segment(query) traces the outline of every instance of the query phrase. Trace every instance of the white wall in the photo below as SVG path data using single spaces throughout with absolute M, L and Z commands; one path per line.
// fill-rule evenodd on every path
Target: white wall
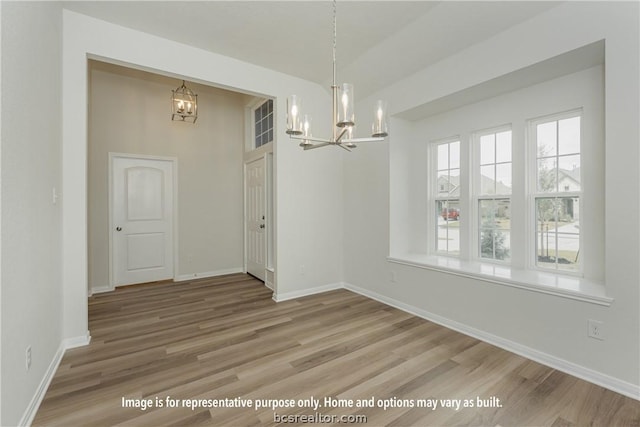
M 330 99 L 326 90 L 318 85 L 253 65 L 91 18 L 65 10 L 63 14 L 63 110 L 74 110 L 74 114 L 63 114 L 63 187 L 65 198 L 63 221 L 64 239 L 63 243 L 64 337 L 80 337 L 86 335 L 87 327 L 87 203 L 86 160 L 87 156 L 87 123 L 77 106 L 87 105 L 87 55 L 133 66 L 151 71 L 158 70 L 167 75 L 185 76 L 192 81 L 210 82 L 222 87 L 276 97 L 277 140 L 274 151 L 276 191 L 276 294 L 283 295 L 318 286 L 340 282 L 342 277 L 342 181 L 341 154 L 333 150 L 304 153 L 284 132 L 286 97 L 293 92 L 311 101 L 307 103 L 318 127 L 328 126 Z M 304 264 L 304 275 L 299 271 Z
M 61 38 L 62 28 L 61 5 L 57 3 L 2 2 L 2 97 L 2 133 L 1 196 L 2 213 L 1 232 L 2 236 L 1 315 L 2 319 L 1 414 L 0 424 L 7 426 L 19 423 L 58 349 L 62 336 L 61 253 L 61 200 L 56 204 L 52 204 L 52 187 L 60 191 L 61 169 L 60 161 L 61 139 Z M 25 352 L 27 345 L 32 347 L 32 363 L 29 371 L 25 366 Z
M 408 153 L 395 148 L 407 138 L 420 138 L 415 123 L 398 119 L 392 121 L 389 152 L 382 146 L 362 148 L 358 155 L 345 157 L 345 281 L 365 290 L 466 329 L 521 349 L 607 385 L 637 396 L 640 382 L 640 277 L 637 260 L 640 253 L 638 219 L 640 179 L 638 173 L 639 61 L 638 3 L 570 2 L 549 10 L 486 41 L 477 44 L 373 95 L 371 99 L 388 99 L 392 114 L 397 114 L 588 44 L 604 39 L 606 44 L 605 87 L 605 180 L 604 184 L 606 232 L 605 241 L 605 292 L 616 301 L 607 307 L 491 284 L 449 274 L 389 263 L 385 260 L 391 242 L 398 243 L 387 231 L 402 232 L 411 213 L 405 206 L 408 180 L 413 179 L 400 170 L 409 162 Z M 586 335 L 587 318 L 605 321 L 606 341 L 589 340 Z M 375 177 L 375 186 L 369 186 L 363 191 L 362 177 Z M 621 202 L 627 213 L 623 218 L 618 214 Z M 394 284 L 389 280 L 392 270 L 397 278 Z
M 176 157 L 178 162 L 178 261 L 175 274 L 177 278 L 196 277 L 220 272 L 241 271 L 243 267 L 243 194 L 244 111 L 248 96 L 237 93 L 187 82 L 187 86 L 198 94 L 198 119 L 195 124 L 170 120 L 170 92 L 181 84 L 179 80 L 91 60 L 90 67 L 89 163 L 88 169 L 89 235 L 89 284 L 93 290 L 109 288 L 108 160 L 109 152 Z

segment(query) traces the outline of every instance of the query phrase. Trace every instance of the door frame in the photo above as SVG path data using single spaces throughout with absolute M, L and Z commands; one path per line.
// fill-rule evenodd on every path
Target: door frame
M 109 248 L 108 252 L 109 264 L 109 290 L 115 290 L 115 280 L 113 268 L 113 250 L 114 248 L 112 231 L 115 226 L 113 215 L 113 163 L 115 158 L 121 158 L 139 160 L 148 160 L 167 161 L 172 163 L 173 198 L 172 209 L 172 214 L 173 218 L 172 222 L 173 242 L 172 252 L 173 258 L 173 282 L 178 276 L 178 223 L 178 159 L 174 157 L 109 152 L 108 155 L 108 221 L 109 225 L 108 236 L 108 242 Z

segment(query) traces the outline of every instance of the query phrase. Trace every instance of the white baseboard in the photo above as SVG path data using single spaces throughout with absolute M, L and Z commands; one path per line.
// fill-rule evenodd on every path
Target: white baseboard
M 341 282 L 302 290 L 283 293 L 278 293 L 274 292 L 273 297 L 272 297 L 274 301 L 279 302 L 302 297 L 316 294 L 344 288 L 345 284 Z
M 354 292 L 438 324 L 445 327 L 475 338 L 568 374 L 640 401 L 640 386 L 621 380 L 551 355 L 469 326 L 432 313 L 383 295 L 351 284 L 344 284 L 344 288 Z
M 62 343 L 65 350 L 85 346 L 89 344 L 91 340 L 90 332 L 87 330 L 86 335 L 70 338 L 64 339 Z
M 18 425 L 21 426 L 30 426 L 33 421 L 51 382 L 67 349 L 78 347 L 89 344 L 91 338 L 87 330 L 87 334 L 83 336 L 65 339 L 61 342 L 35 393 L 25 411 Z
M 185 274 L 177 275 L 174 279 L 175 282 L 186 281 L 196 279 L 207 278 L 225 275 L 230 274 L 242 273 L 244 271 L 242 267 L 237 267 L 235 268 L 225 269 L 207 272 Z
M 98 294 L 103 293 L 110 292 L 114 290 L 114 288 L 107 286 L 103 286 L 105 287 L 94 287 L 90 288 L 90 292 L 88 296 L 90 297 L 91 296 L 94 294 Z

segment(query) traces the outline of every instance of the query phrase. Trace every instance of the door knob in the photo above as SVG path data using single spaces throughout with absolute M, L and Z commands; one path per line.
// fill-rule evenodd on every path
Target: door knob
M 119 225 L 117 228 L 116 226 L 116 231 L 118 231 L 118 232 L 122 230 L 122 229 Z
M 265 227 L 265 224 L 261 224 L 260 227 L 262 229 L 266 228 Z

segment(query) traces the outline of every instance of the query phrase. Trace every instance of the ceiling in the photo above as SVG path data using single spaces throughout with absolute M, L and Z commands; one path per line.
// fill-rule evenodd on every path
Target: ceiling
M 327 1 L 178 1 L 67 1 L 64 8 L 113 23 L 190 45 L 326 85 L 331 84 L 332 3 Z M 356 1 L 344 0 L 337 3 L 337 47 L 338 83 L 345 81 L 355 83 L 358 97 L 363 97 L 480 41 L 485 40 L 558 4 L 557 2 L 523 1 L 443 1 Z

